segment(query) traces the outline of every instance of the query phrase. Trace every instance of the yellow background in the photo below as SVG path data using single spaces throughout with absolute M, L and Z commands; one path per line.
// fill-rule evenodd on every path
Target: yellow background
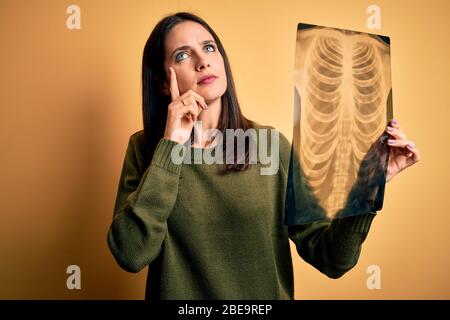
M 387 35 L 391 38 L 392 77 L 394 114 L 421 152 L 422 161 L 404 171 L 386 186 L 385 205 L 374 221 L 357 266 L 338 281 L 329 279 L 302 261 L 291 242 L 294 261 L 296 299 L 450 299 L 450 206 L 448 158 L 450 105 L 449 101 L 450 67 L 450 2 L 446 1 L 247 1 L 11 1 L 1 0 L 0 5 L 0 135 L 2 152 L 0 170 L 0 299 L 143 299 L 147 268 L 137 274 L 127 273 L 118 267 L 107 247 L 106 234 L 111 221 L 117 185 L 129 136 L 142 128 L 140 74 L 143 47 L 154 25 L 166 14 L 181 11 L 190 11 L 204 18 L 220 36 L 229 56 L 243 112 L 252 119 L 277 127 L 291 140 L 292 135 L 294 55 L 297 23 L 302 22 Z M 66 9 L 71 3 L 81 7 L 81 30 L 68 30 Z M 81 267 L 81 290 L 68 290 L 66 269 L 71 263 Z M 381 30 L 368 30 L 366 8 L 375 3 L 381 8 Z M 366 285 L 367 269 L 371 264 L 381 267 L 381 289 L 369 290 Z

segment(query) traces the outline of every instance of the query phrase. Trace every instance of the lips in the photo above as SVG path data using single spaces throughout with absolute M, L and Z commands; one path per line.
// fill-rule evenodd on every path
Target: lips
M 198 84 L 206 84 L 211 83 L 218 77 L 213 74 L 208 74 L 210 75 L 206 75 L 199 79 Z

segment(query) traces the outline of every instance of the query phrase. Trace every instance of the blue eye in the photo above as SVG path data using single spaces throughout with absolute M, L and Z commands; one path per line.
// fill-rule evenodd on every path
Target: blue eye
M 179 62 L 185 59 L 185 58 L 182 57 L 182 55 L 187 55 L 187 53 L 185 52 L 179 52 L 175 57 L 176 62 Z M 212 52 L 216 51 L 216 50 L 215 46 L 211 44 L 206 44 L 204 48 L 210 48 L 213 50 L 206 49 L 206 52 Z
M 209 44 L 205 46 L 206 47 L 204 48 L 209 47 L 213 49 L 214 50 L 208 52 L 212 52 L 216 50 L 215 49 L 214 45 Z
M 175 59 L 177 62 L 182 61 L 179 59 L 180 55 L 185 54 L 186 54 L 186 52 L 182 52 L 177 54 Z

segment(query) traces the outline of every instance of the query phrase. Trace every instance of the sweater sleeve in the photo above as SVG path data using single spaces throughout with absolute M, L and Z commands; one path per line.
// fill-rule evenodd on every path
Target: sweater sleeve
M 167 230 L 167 220 L 174 206 L 177 196 L 181 164 L 176 164 L 171 161 L 171 149 L 178 143 L 165 139 L 161 139 L 155 149 L 151 163 L 140 177 L 135 146 L 131 137 L 126 153 L 119 183 L 114 212 L 113 220 L 108 232 L 107 241 L 109 247 L 119 266 L 127 271 L 136 273 L 149 264 L 159 255 Z
M 371 212 L 371 213 L 336 219 L 331 221 L 314 222 L 309 224 L 289 226 L 289 237 L 295 244 L 299 255 L 308 263 L 329 277 L 335 279 L 340 277 L 355 266 L 359 258 L 362 244 L 367 236 L 372 221 L 377 212 Z

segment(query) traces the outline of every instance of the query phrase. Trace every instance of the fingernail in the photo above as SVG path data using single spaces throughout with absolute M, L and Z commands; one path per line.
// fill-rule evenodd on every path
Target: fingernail
M 392 119 L 391 122 L 394 124 L 398 124 L 398 121 L 396 119 Z
M 205 102 L 204 107 L 205 111 L 207 108 L 207 104 Z
M 415 145 L 410 143 L 411 144 L 406 145 L 409 147 L 413 149 L 415 148 Z
M 387 129 L 388 131 L 392 131 L 394 129 L 392 127 L 388 126 Z
M 387 143 L 388 142 L 390 144 L 396 143 L 395 142 L 395 140 L 393 139 L 388 139 Z

